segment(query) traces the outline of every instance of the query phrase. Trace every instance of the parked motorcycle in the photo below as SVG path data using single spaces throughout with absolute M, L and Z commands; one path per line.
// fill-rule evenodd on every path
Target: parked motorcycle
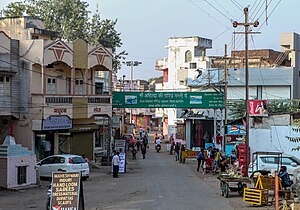
M 159 144 L 157 145 L 156 146 L 156 150 L 158 153 L 161 149 L 161 145 Z
M 50 184 L 48 189 L 47 196 L 46 208 L 47 210 L 51 210 L 50 204 L 51 200 L 52 185 L 53 184 Z

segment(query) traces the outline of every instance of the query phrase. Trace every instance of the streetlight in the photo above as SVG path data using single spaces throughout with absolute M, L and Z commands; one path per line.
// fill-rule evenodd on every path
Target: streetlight
M 133 67 L 135 66 L 137 66 L 143 63 L 139 61 L 125 61 L 127 62 L 123 62 L 125 65 L 126 63 L 126 65 L 131 67 L 131 71 L 130 84 L 130 91 L 133 91 Z M 132 107 L 130 110 L 130 125 L 132 122 Z

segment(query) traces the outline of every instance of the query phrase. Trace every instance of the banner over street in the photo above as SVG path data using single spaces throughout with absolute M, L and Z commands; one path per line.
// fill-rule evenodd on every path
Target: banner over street
M 215 109 L 224 107 L 224 98 L 223 93 L 215 92 L 113 92 L 113 108 L 210 108 Z

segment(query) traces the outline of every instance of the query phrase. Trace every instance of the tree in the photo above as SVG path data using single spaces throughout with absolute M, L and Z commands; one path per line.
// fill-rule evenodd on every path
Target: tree
M 95 15 L 94 13 L 90 22 L 89 29 L 88 42 L 95 45 L 101 44 L 105 47 L 111 48 L 114 56 L 113 61 L 113 68 L 115 72 L 120 69 L 121 65 L 121 60 L 125 60 L 125 56 L 127 55 L 126 51 L 122 51 L 119 53 L 116 52 L 117 48 L 121 47 L 123 43 L 121 42 L 120 33 L 117 32 L 115 28 L 117 23 L 117 19 L 113 21 L 112 20 L 104 19 L 106 20 L 101 20 L 99 11 L 97 9 Z
M 70 42 L 73 42 L 75 39 L 80 38 L 86 41 L 90 44 L 98 45 L 100 44 L 107 48 L 111 48 L 114 56 L 113 61 L 113 69 L 115 72 L 119 70 L 121 66 L 120 60 L 126 58 L 124 57 L 128 54 L 124 51 L 117 53 L 117 49 L 122 46 L 120 35 L 115 29 L 117 22 L 117 20 L 100 19 L 100 14 L 98 11 L 89 18 L 88 2 L 80 0 L 24 0 L 20 2 L 11 3 L 2 11 L 5 16 L 9 17 L 29 15 L 30 16 L 42 19 L 45 24 L 45 28 L 49 30 L 60 32 L 63 40 Z
M 295 133 L 300 133 L 300 119 L 296 119 L 295 121 L 294 119 L 294 124 L 292 125 L 293 127 L 292 126 L 292 131 L 297 132 Z M 288 140 L 295 143 L 299 143 L 300 141 L 300 137 L 295 137 L 287 136 L 285 137 L 289 139 Z M 300 150 L 300 146 L 297 146 L 291 150 L 293 150 L 296 151 L 294 150 L 298 151 Z

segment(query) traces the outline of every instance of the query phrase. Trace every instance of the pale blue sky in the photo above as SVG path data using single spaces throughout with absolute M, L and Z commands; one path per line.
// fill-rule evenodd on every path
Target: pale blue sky
M 165 48 L 169 37 L 180 36 L 198 36 L 213 39 L 213 49 L 207 51 L 209 55 L 223 55 L 224 51 L 224 45 L 228 44 L 230 51 L 232 48 L 232 34 L 234 30 L 231 23 L 230 19 L 243 22 L 244 18 L 242 9 L 249 5 L 250 17 L 252 22 L 259 18 L 261 34 L 250 38 L 250 49 L 254 49 L 269 48 L 279 50 L 279 42 L 280 32 L 300 32 L 299 10 L 300 6 L 300 0 L 88 0 L 90 6 L 90 10 L 94 11 L 98 3 L 102 19 L 114 19 L 118 18 L 117 30 L 122 34 L 123 48 L 129 53 L 128 60 L 137 60 L 144 63 L 134 69 L 134 79 L 146 79 L 156 76 L 162 76 L 161 72 L 155 70 L 155 60 L 167 56 L 167 51 Z M 118 74 L 120 78 L 124 74 L 130 79 L 130 68 L 124 65 Z M 236 46 L 243 50 L 243 37 L 236 37 Z M 264 10 L 266 1 L 269 5 L 267 15 L 271 15 L 268 20 L 268 25 L 264 24 L 266 15 Z M 2 8 L 10 2 L 15 2 L 8 0 L 1 0 L 0 8 Z M 235 30 L 242 30 L 241 26 Z

